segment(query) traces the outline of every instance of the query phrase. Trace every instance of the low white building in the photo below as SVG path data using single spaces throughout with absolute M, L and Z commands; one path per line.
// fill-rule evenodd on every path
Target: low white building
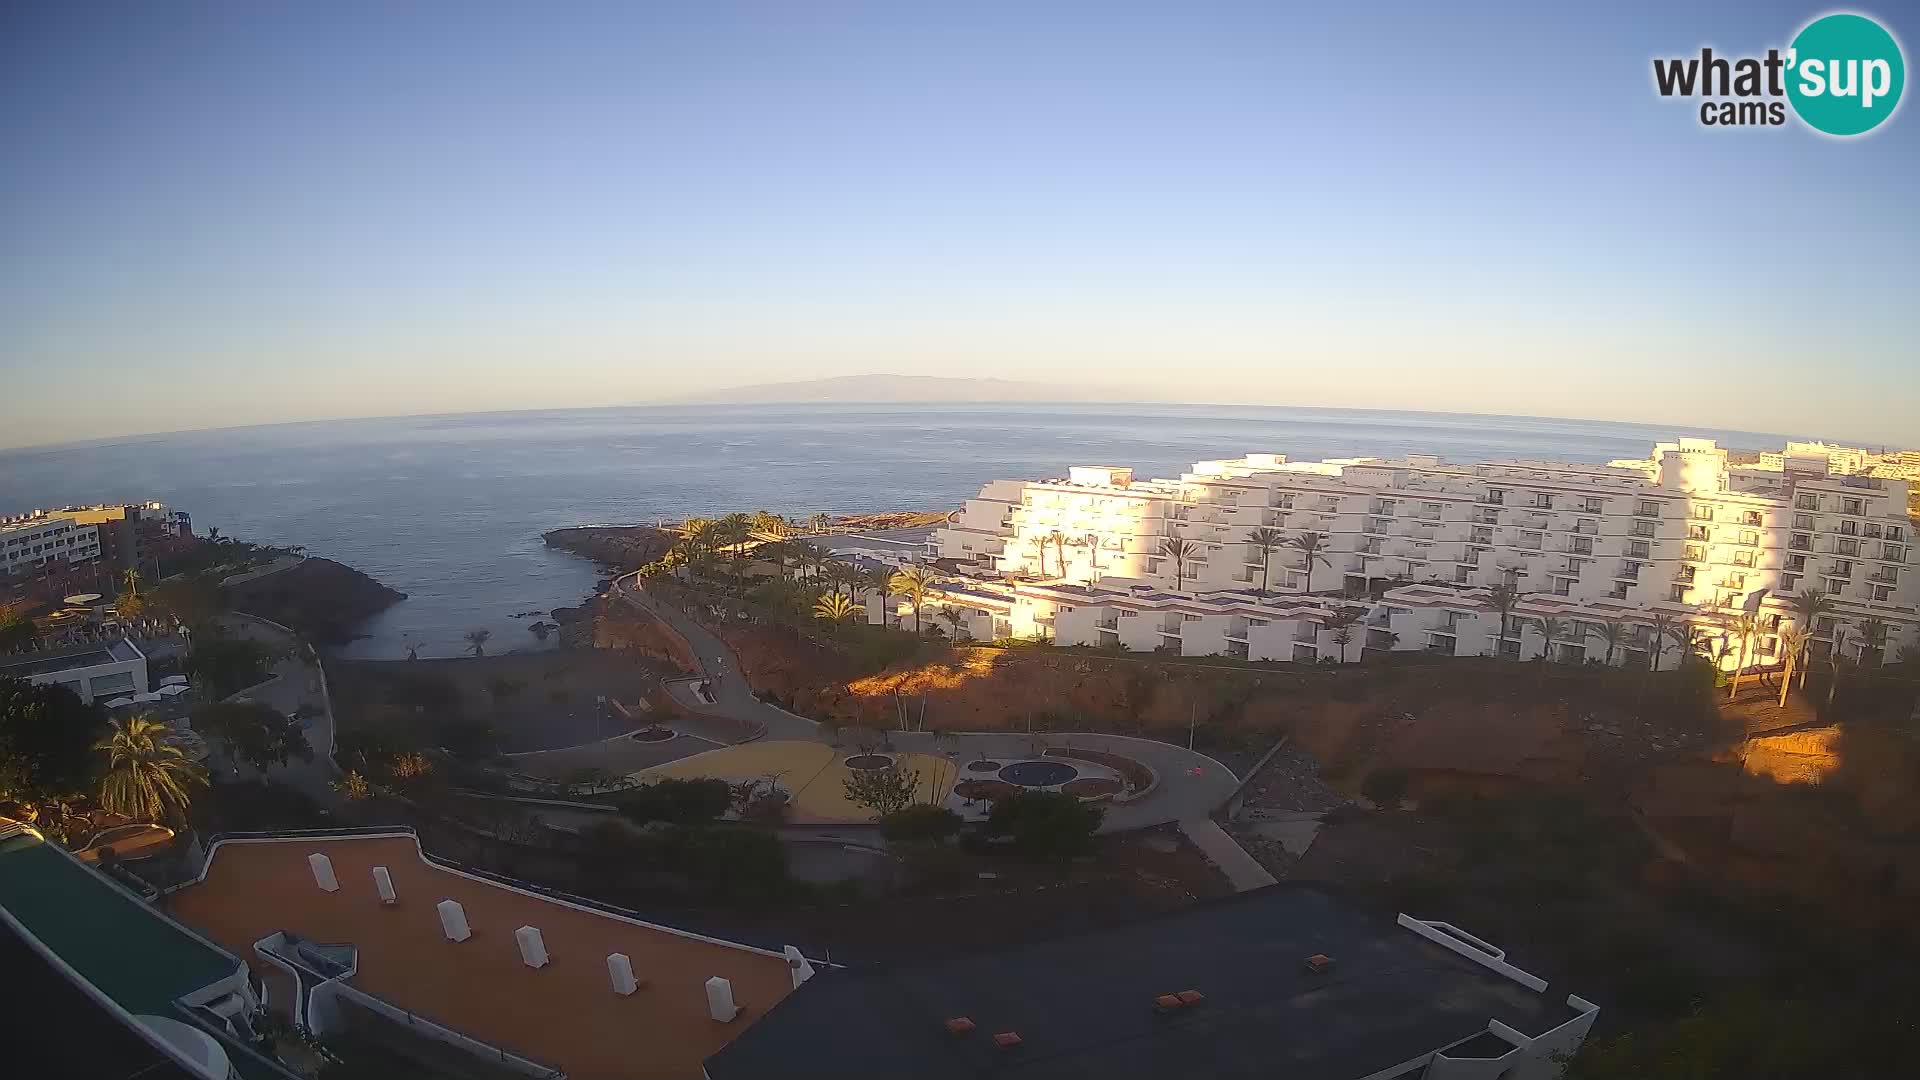
M 87 703 L 128 694 L 143 694 L 149 691 L 147 657 L 130 640 L 122 639 L 70 648 L 29 653 L 18 656 L 0 657 L 0 678 L 22 678 L 37 684 L 66 686 Z
M 996 606 L 971 600 L 966 624 L 974 637 L 1045 637 L 1067 643 L 1278 659 L 1341 659 L 1329 637 L 1354 618 L 1346 660 L 1369 648 L 1535 656 L 1549 649 L 1539 619 L 1553 619 L 1555 659 L 1627 658 L 1653 648 L 1652 627 L 1682 620 L 1712 630 L 1751 610 L 1761 618 L 1757 663 L 1777 657 L 1776 633 L 1793 619 L 1787 594 L 1810 589 L 1826 593 L 1832 610 L 1814 626 L 1816 656 L 1835 648 L 1891 660 L 1920 627 L 1904 481 L 1830 472 L 1823 458 L 1795 452 L 1782 470 L 1733 465 L 1710 439 L 1659 444 L 1648 461 L 1601 466 L 1544 461 L 1504 461 L 1456 465 L 1425 455 L 1293 463 L 1276 453 L 1197 463 L 1177 480 L 1136 481 L 1125 467 L 1075 467 L 1064 479 L 991 482 L 928 541 L 927 556 L 959 569 L 965 591 L 996 596 Z M 1502 638 L 1490 601 L 1496 585 L 1524 593 Z M 899 599 L 877 601 L 873 617 L 899 619 Z M 1319 542 L 1311 564 L 1298 538 L 1311 535 Z M 1877 650 L 1862 635 L 1877 625 L 1886 635 Z

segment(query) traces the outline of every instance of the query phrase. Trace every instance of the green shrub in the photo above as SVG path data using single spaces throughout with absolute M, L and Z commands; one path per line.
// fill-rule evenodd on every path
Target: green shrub
M 911 846 L 916 845 L 931 846 L 943 844 L 957 834 L 963 823 L 959 815 L 943 807 L 926 804 L 917 804 L 887 815 L 881 821 L 882 836 L 891 844 Z
M 1014 849 L 1026 854 L 1054 857 L 1068 857 L 1084 853 L 1091 848 L 1094 835 L 1103 818 L 1103 810 L 1062 792 L 1024 791 L 995 800 L 987 824 L 987 835 L 1011 837 Z
M 661 821 L 679 824 L 699 824 L 715 821 L 727 813 L 734 803 L 734 791 L 726 781 L 712 778 L 666 778 L 619 794 L 613 798 L 614 804 L 624 816 L 637 823 Z

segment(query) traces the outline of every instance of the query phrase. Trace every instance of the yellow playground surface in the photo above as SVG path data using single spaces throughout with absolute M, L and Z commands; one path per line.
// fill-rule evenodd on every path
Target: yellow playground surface
M 798 824 L 827 824 L 871 821 L 872 812 L 845 799 L 843 782 L 849 774 L 844 759 L 859 753 L 812 742 L 775 740 L 757 742 L 713 750 L 634 773 L 632 778 L 643 783 L 662 778 L 713 778 L 736 782 L 771 778 L 792 795 L 789 821 Z M 918 801 L 940 804 L 951 794 L 957 771 L 956 763 L 943 757 L 917 753 L 888 753 L 902 770 L 919 773 Z

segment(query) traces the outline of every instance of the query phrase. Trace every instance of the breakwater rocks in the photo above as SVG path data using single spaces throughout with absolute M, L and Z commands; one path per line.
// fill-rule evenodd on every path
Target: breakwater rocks
M 228 604 L 234 609 L 286 625 L 313 642 L 324 645 L 338 645 L 351 641 L 359 625 L 407 596 L 350 567 L 324 558 L 309 558 L 287 569 L 226 587 Z
M 588 526 L 557 529 L 543 533 L 545 544 L 592 560 L 614 570 L 628 571 L 659 558 L 674 541 L 671 535 L 652 526 Z

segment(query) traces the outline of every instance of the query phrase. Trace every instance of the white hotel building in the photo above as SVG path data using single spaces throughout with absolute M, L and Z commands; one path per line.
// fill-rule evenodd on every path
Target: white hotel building
M 35 572 L 54 562 L 78 563 L 100 556 L 101 548 L 97 527 L 77 523 L 74 517 L 36 512 L 30 515 L 0 520 L 0 578 Z
M 1716 633 L 1721 621 L 1746 608 L 1763 616 L 1752 664 L 1778 661 L 1777 630 L 1793 621 L 1785 594 L 1812 587 L 1830 594 L 1834 610 L 1815 627 L 1815 654 L 1866 652 L 1860 627 L 1872 618 L 1888 628 L 1882 660 L 1915 641 L 1920 622 L 1905 481 L 1830 472 L 1825 457 L 1804 452 L 1784 455 L 1781 466 L 1735 466 L 1710 439 L 1658 444 L 1649 460 L 1602 466 L 1527 460 L 1454 465 L 1428 455 L 1293 462 L 1275 453 L 1197 463 L 1178 479 L 1136 481 L 1127 468 L 1074 467 L 1065 479 L 991 482 L 929 538 L 927 556 L 958 572 L 934 606 L 960 608 L 966 633 L 978 638 L 1042 636 L 1066 644 L 1275 660 L 1357 660 L 1368 650 L 1415 650 L 1525 658 L 1647 660 L 1656 614 Z M 1273 549 L 1263 583 L 1263 550 L 1249 538 L 1258 529 L 1322 535 L 1325 561 L 1309 566 L 1291 543 Z M 1488 589 L 1503 582 L 1524 592 L 1503 639 Z M 871 601 L 870 619 L 898 622 L 904 609 L 898 597 Z M 1174 537 L 1192 547 L 1179 579 L 1163 544 Z M 1344 647 L 1333 640 L 1342 609 L 1360 615 Z M 1609 622 L 1624 624 L 1611 651 L 1600 635 Z M 1557 620 L 1562 631 L 1549 643 L 1540 630 L 1542 618 Z M 1678 646 L 1659 641 L 1665 664 Z

